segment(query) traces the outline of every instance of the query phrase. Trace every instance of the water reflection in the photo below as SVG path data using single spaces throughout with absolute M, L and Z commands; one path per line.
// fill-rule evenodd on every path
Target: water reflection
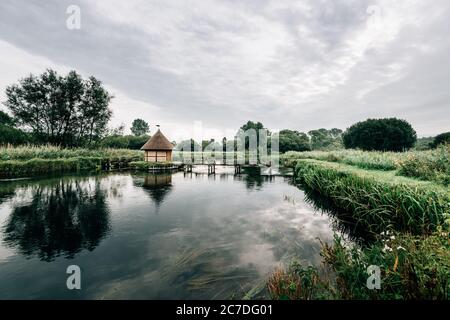
M 14 206 L 3 228 L 3 241 L 6 246 L 14 248 L 27 257 L 37 255 L 41 260 L 50 261 L 56 257 L 62 255 L 68 258 L 73 258 L 75 254 L 84 249 L 91 251 L 95 249 L 109 231 L 109 214 L 105 199 L 105 195 L 98 179 L 91 179 L 84 181 L 64 179 L 52 185 L 39 184 L 26 190 L 23 196 L 26 200 Z
M 155 299 L 226 299 L 252 292 L 252 297 L 265 298 L 264 284 L 269 273 L 281 263 L 297 257 L 305 264 L 321 265 L 319 237 L 325 243 L 333 240 L 332 219 L 305 201 L 305 193 L 289 183 L 290 178 L 244 174 L 222 173 L 214 175 L 203 173 L 178 173 L 171 174 L 142 174 L 114 173 L 93 177 L 60 178 L 16 183 L 5 189 L 4 203 L 0 205 L 1 236 L 3 241 L 0 245 L 0 298 Z M 84 289 L 78 292 L 68 291 L 65 286 L 67 264 L 77 264 L 84 270 L 83 281 Z M 13 249 L 5 254 L 5 245 Z
M 142 187 L 151 198 L 155 204 L 157 209 L 159 209 L 167 196 L 172 189 L 172 173 L 155 173 L 153 174 L 148 174 L 144 176 L 135 176 L 134 183 L 137 187 Z

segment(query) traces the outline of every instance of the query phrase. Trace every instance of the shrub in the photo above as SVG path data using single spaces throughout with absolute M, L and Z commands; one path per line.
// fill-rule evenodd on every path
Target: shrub
M 6 125 L 0 124 L 0 145 L 4 145 L 9 144 L 14 145 L 18 145 L 26 143 L 31 140 L 31 139 L 28 134 L 20 130 Z
M 399 174 L 405 176 L 418 178 L 424 180 L 431 180 L 445 185 L 449 185 L 450 179 L 450 145 L 442 145 L 437 149 L 429 152 L 415 153 L 410 154 L 404 159 L 399 161 Z
M 445 132 L 447 133 L 443 133 L 435 137 L 432 143 L 431 142 L 431 147 L 435 148 L 442 144 L 450 144 L 450 132 Z
M 363 122 L 359 122 L 347 129 L 343 136 L 343 140 L 345 148 L 359 148 L 363 150 L 391 151 L 398 152 L 413 147 L 417 139 L 416 132 L 409 123 L 404 120 L 393 118 L 387 119 L 369 119 Z
M 295 263 L 290 265 L 287 270 L 280 268 L 273 272 L 267 283 L 270 296 L 274 299 L 318 299 L 359 300 L 375 299 L 394 300 L 448 300 L 449 296 L 450 274 L 450 247 L 448 239 L 449 233 L 439 230 L 429 236 L 414 236 L 407 234 L 386 234 L 370 245 L 364 246 L 351 245 L 340 238 L 336 236 L 332 244 L 323 244 L 321 255 L 323 259 L 325 270 L 332 270 L 332 277 L 329 272 L 319 272 L 315 267 L 304 267 Z M 374 290 L 367 288 L 368 273 L 367 268 L 372 265 L 378 266 L 381 272 L 380 277 L 381 282 L 380 289 Z
M 349 247 L 340 238 L 336 237 L 333 246 L 325 245 L 322 252 L 323 260 L 336 274 L 335 284 L 338 290 L 334 290 L 337 299 L 396 299 L 420 300 L 448 299 L 450 280 L 450 246 L 448 240 L 448 232 L 438 231 L 431 236 L 415 236 L 398 234 L 389 236 L 361 249 L 355 246 Z M 371 264 L 380 267 L 381 273 L 381 290 L 370 290 L 366 286 L 368 276 L 367 269 Z

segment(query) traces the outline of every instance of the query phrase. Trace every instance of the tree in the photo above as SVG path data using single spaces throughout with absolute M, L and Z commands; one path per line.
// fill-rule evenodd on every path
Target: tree
M 132 123 L 131 131 L 135 136 L 139 136 L 144 135 L 150 132 L 149 124 L 145 121 L 141 119 L 135 119 Z
M 0 110 L 0 125 L 12 126 L 14 125 L 14 121 L 12 117 L 11 117 L 6 113 Z
M 394 151 L 399 152 L 413 147 L 417 139 L 416 132 L 407 121 L 394 118 L 389 118 L 387 119 L 369 119 L 363 122 L 358 122 L 347 129 L 343 136 L 343 141 L 346 148 L 359 148 L 365 150 Z
M 100 81 L 93 77 L 84 80 L 74 71 L 69 72 L 66 76 L 59 76 L 56 71 L 50 69 L 38 76 L 31 75 L 21 80 L 16 84 L 7 87 L 6 92 L 7 99 L 5 104 L 12 113 L 18 125 L 30 131 L 38 142 L 56 144 L 66 146 L 88 146 L 100 140 L 106 131 L 112 113 L 108 106 L 113 97 L 104 89 Z
M 445 132 L 447 133 L 443 133 L 435 137 L 433 141 L 430 145 L 433 148 L 437 148 L 439 145 L 447 143 L 450 143 L 450 132 Z
M 175 149 L 179 151 L 189 151 L 187 152 L 194 151 L 201 151 L 202 149 L 201 145 L 192 139 L 188 139 L 190 140 L 186 140 L 182 141 L 176 145 Z
M 314 150 L 333 149 L 337 149 L 342 148 L 342 142 L 341 144 L 342 136 L 342 129 L 332 128 L 330 131 L 324 128 L 320 128 L 322 129 L 312 130 L 307 133 L 311 138 L 311 148 Z
M 282 154 L 288 151 L 307 151 L 311 150 L 309 138 L 305 133 L 290 130 L 286 129 L 279 132 L 279 150 Z

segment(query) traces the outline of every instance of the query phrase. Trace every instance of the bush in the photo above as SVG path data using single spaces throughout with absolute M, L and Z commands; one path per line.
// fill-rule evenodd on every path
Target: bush
M 417 153 L 411 153 L 403 160 L 399 160 L 399 174 L 404 176 L 415 177 L 424 180 L 431 180 L 446 185 L 450 184 L 450 145 L 442 145 L 437 149 L 429 152 Z
M 325 262 L 336 274 L 335 282 L 337 287 L 333 292 L 337 293 L 336 299 L 384 299 L 433 300 L 437 299 L 444 300 L 448 299 L 450 280 L 450 248 L 448 240 L 448 232 L 439 231 L 428 237 L 396 234 L 379 240 L 371 246 L 360 248 L 347 246 L 340 238 L 336 238 L 333 246 L 325 245 L 322 254 Z M 381 271 L 381 290 L 369 290 L 366 286 L 368 275 L 366 268 L 371 265 L 379 266 Z
M 363 150 L 374 151 L 390 151 L 399 152 L 413 147 L 417 139 L 416 132 L 409 123 L 404 120 L 393 118 L 387 119 L 369 119 L 363 122 L 360 122 L 347 129 L 343 136 L 343 140 L 345 148 L 359 148 Z
M 433 142 L 431 143 L 431 147 L 435 148 L 442 144 L 450 144 L 450 132 L 445 132 L 447 133 L 443 133 L 435 137 Z
M 6 125 L 0 124 L 0 145 L 7 145 L 5 144 L 17 145 L 24 144 L 31 141 L 31 137 L 29 135 L 24 132 L 20 130 Z

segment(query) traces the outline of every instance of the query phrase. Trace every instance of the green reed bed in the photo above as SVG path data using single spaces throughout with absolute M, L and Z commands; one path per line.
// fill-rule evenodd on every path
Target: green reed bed
M 0 146 L 0 161 L 14 160 L 23 161 L 34 159 L 65 159 L 77 157 L 98 157 L 115 159 L 126 158 L 143 158 L 143 152 L 138 150 L 101 148 L 99 149 L 73 148 L 60 148 L 62 147 L 47 145 L 43 146 L 23 145 L 25 146 L 12 147 Z
M 395 175 L 395 172 L 383 172 L 362 170 L 348 165 L 306 159 L 299 160 L 295 168 L 294 175 L 297 181 L 318 192 L 330 200 L 338 208 L 350 214 L 360 227 L 375 233 L 390 229 L 402 231 L 407 231 L 417 234 L 429 233 L 435 230 L 437 226 L 443 225 L 450 216 L 450 194 L 449 189 L 430 182 L 424 182 Z
M 387 152 L 371 152 L 356 150 L 341 150 L 337 151 L 323 151 L 301 152 L 288 152 L 281 157 L 281 161 L 284 165 L 294 167 L 297 159 L 312 159 L 333 162 L 342 163 L 358 167 L 363 169 L 374 170 L 383 170 L 388 171 L 397 169 L 398 163 L 405 155 L 401 153 Z
M 103 158 L 95 157 L 75 157 L 67 159 L 34 159 L 23 161 L 12 160 L 6 161 L 0 161 L 0 178 L 15 178 L 33 176 L 74 172 L 85 170 L 100 170 Z
M 0 147 L 0 178 L 15 178 L 53 174 L 72 172 L 76 172 L 84 170 L 98 170 L 107 165 L 110 167 L 122 167 L 133 161 L 143 160 L 143 153 L 140 151 L 121 149 L 84 149 L 80 148 L 74 149 L 62 148 L 54 146 L 21 146 L 19 147 Z

